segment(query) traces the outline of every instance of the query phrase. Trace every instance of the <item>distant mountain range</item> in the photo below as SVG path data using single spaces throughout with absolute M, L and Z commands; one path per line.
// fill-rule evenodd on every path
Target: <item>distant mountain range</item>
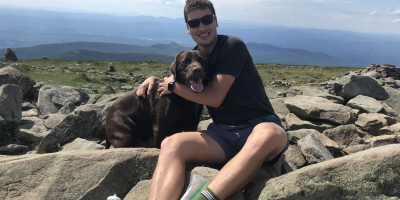
M 161 44 L 149 46 L 144 46 L 108 43 L 82 42 L 74 42 L 72 43 L 63 43 L 40 45 L 31 47 L 13 48 L 18 58 L 25 59 L 39 59 L 46 56 L 52 59 L 65 60 L 83 60 L 106 61 L 137 61 L 154 60 L 160 62 L 172 62 L 177 54 L 181 51 L 192 49 L 173 42 L 168 44 Z M 257 43 L 247 43 L 246 45 L 255 63 L 273 63 L 297 65 L 339 66 L 356 66 L 347 62 L 321 52 L 315 52 L 299 49 L 280 48 L 275 46 Z M 7 49 L 0 49 L 1 53 Z
M 52 48 L 46 50 L 41 47 L 35 52 L 29 53 L 30 58 L 47 55 L 54 55 L 72 50 L 86 50 L 110 53 L 147 53 L 173 56 L 179 51 L 192 48 L 195 44 L 191 37 L 187 33 L 183 18 L 173 19 L 162 17 L 158 18 L 145 16 L 125 17 L 102 14 L 72 13 L 51 11 L 5 8 L 0 8 L 0 19 L 3 19 L 0 28 L 0 48 L 37 47 L 36 45 L 58 43 L 60 49 Z M 218 34 L 237 36 L 247 44 L 255 62 L 283 62 L 291 64 L 302 64 L 301 62 L 317 65 L 332 66 L 348 66 L 365 67 L 372 63 L 400 65 L 400 35 L 391 35 L 360 33 L 347 31 L 325 30 L 307 28 L 274 26 L 263 24 L 219 20 Z M 80 43 L 80 41 L 98 43 L 114 43 L 110 47 L 106 45 L 98 49 L 89 47 L 89 43 Z M 178 49 L 171 50 L 159 48 L 151 45 L 164 44 L 171 48 L 170 42 Z M 252 43 L 273 45 L 268 47 L 260 44 L 264 50 L 253 50 Z M 17 55 L 24 59 L 25 55 L 22 49 Z M 132 46 L 121 46 L 126 43 Z M 63 45 L 71 45 L 65 49 Z M 103 50 L 112 47 L 116 49 Z

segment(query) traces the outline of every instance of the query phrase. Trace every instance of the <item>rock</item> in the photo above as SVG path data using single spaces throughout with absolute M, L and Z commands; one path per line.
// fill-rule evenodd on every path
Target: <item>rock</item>
M 129 85 L 125 85 L 127 86 L 121 86 L 121 89 L 124 90 L 130 90 L 128 91 L 133 90 L 133 86 Z
M 93 94 L 95 95 L 89 95 L 90 97 L 88 101 L 87 100 L 87 104 L 94 104 L 98 101 L 97 100 L 101 98 L 101 95 L 97 94 Z
M 281 120 L 282 121 L 284 120 L 286 115 L 290 113 L 289 109 L 286 106 L 283 102 L 284 102 L 285 98 L 281 98 L 277 99 L 271 99 L 270 102 L 276 114 Z
M 22 104 L 21 106 L 23 95 L 21 89 L 16 85 L 5 84 L 5 85 L 0 86 L 0 118 L 1 118 L 7 123 L 16 125 L 20 123 L 22 116 Z
M 200 122 L 197 129 L 199 131 L 203 130 L 207 130 L 208 126 L 212 123 L 213 123 L 213 120 L 211 119 L 207 120 L 200 121 Z
M 112 63 L 109 63 L 108 72 L 116 72 L 115 68 Z
M 62 122 L 67 116 L 63 114 L 49 114 L 44 117 L 45 121 L 44 122 L 44 127 L 45 125 L 48 129 L 52 129 Z
M 39 112 L 35 106 L 28 102 L 24 102 L 20 105 L 22 106 L 22 117 L 37 117 L 39 114 Z
M 67 115 L 71 113 L 72 111 L 76 109 L 75 103 L 74 105 L 72 102 L 68 102 L 65 106 L 60 109 L 59 112 L 60 114 Z
M 314 119 L 333 123 L 338 124 L 349 124 L 354 122 L 356 117 L 354 113 L 351 108 L 338 104 L 333 103 L 326 99 L 320 97 L 304 96 L 295 96 L 297 97 L 285 99 L 284 103 L 291 112 L 302 118 L 307 119 Z
M 44 136 L 48 133 L 48 129 L 44 126 L 43 120 L 36 117 L 23 117 L 21 121 L 16 130 L 15 136 L 21 140 L 34 146 L 38 144 L 43 136 Z
M 53 87 L 53 86 L 48 85 L 42 87 L 39 92 L 38 103 L 38 108 L 42 115 L 45 115 L 54 113 L 58 112 L 61 108 L 65 106 L 69 103 L 72 103 L 76 105 L 81 105 L 86 99 L 86 93 L 79 89 L 64 86 L 60 88 Z
M 298 147 L 294 145 L 290 145 L 286 152 L 284 153 L 285 155 L 285 161 L 288 163 L 292 170 L 293 171 L 303 167 L 306 165 L 306 160 L 304 159 L 302 154 Z
M 358 152 L 361 151 L 371 148 L 370 144 L 359 144 L 357 145 L 351 146 L 343 149 L 343 151 L 347 153 L 348 154 L 353 154 Z
M 10 145 L 0 147 L 0 154 L 7 155 L 19 153 L 24 153 L 30 150 L 29 149 L 29 148 L 25 146 L 21 145 L 13 144 L 8 144 Z
M 311 134 L 306 136 L 298 141 L 298 146 L 302 153 L 305 157 L 306 161 L 310 164 L 314 164 L 326 161 L 334 158 L 327 148 L 326 148 L 322 142 L 313 135 L 312 136 Z
M 375 147 L 382 146 L 390 144 L 395 144 L 400 142 L 399 139 L 400 138 L 396 135 L 384 135 L 380 136 L 374 137 L 366 141 L 371 147 Z
M 363 113 L 378 113 L 382 111 L 383 107 L 381 103 L 373 98 L 367 96 L 359 95 L 358 96 L 350 100 L 346 105 L 351 108 L 360 110 Z
M 390 106 L 384 102 L 381 102 L 382 106 L 383 106 L 382 113 L 389 116 L 393 117 L 397 119 L 397 121 L 400 121 L 396 118 L 399 117 L 394 109 Z
M 316 87 L 305 87 L 303 90 L 303 94 L 301 95 L 308 96 L 312 96 L 321 97 L 329 100 L 333 102 L 333 103 L 342 104 L 343 104 L 344 100 L 342 97 L 330 94 L 328 90 L 322 88 Z
M 22 91 L 23 95 L 27 94 L 30 89 L 36 84 L 36 82 L 30 78 L 26 76 L 16 69 L 12 67 L 8 66 L 9 67 L 0 68 L 0 86 L 4 85 L 5 84 L 13 84 L 19 86 Z
M 62 151 L 66 151 L 81 150 L 98 150 L 105 149 L 105 147 L 101 145 L 94 142 L 79 138 L 77 138 L 72 142 L 67 144 L 62 147 Z
M 306 129 L 315 129 L 321 132 L 325 131 L 326 129 L 330 129 L 336 127 L 336 125 L 331 124 L 323 122 L 316 121 L 314 120 L 310 120 L 306 121 L 299 118 L 294 114 L 292 113 L 290 113 L 286 115 L 285 120 L 287 124 L 287 129 L 291 131 L 295 130 Z
M 302 95 L 304 87 L 305 86 L 296 86 L 292 87 L 287 90 L 283 93 L 283 97 L 293 97 L 298 95 Z
M 379 129 L 383 128 L 383 127 L 392 125 L 396 123 L 395 119 L 389 116 L 383 114 L 377 113 L 372 113 L 366 114 L 368 113 L 363 113 L 358 116 L 358 120 L 354 123 L 362 129 L 375 136 L 380 135 Z
M 104 91 L 106 93 L 115 93 L 115 91 L 111 86 L 107 85 Z
M 4 199 L 11 198 L 16 200 L 37 199 L 86 199 L 90 200 L 95 199 L 104 200 L 115 193 L 122 198 L 138 183 L 142 180 L 151 179 L 158 159 L 159 150 L 153 149 L 145 149 L 121 148 L 117 149 L 100 151 L 73 151 L 61 152 L 50 154 L 32 154 L 20 156 L 6 157 L 0 157 L 0 190 L 0 199 Z
M 342 199 L 398 199 L 400 188 L 400 169 L 397 164 L 400 163 L 400 144 L 374 148 L 353 154 L 348 156 L 305 167 L 288 174 L 269 180 L 265 185 L 264 189 L 257 198 L 259 199 L 300 200 Z
M 4 55 L 4 59 L 8 61 L 18 61 L 18 60 L 17 56 L 16 56 L 14 51 L 9 48 L 8 47 Z
M 349 100 L 354 98 L 359 95 L 362 95 L 371 97 L 375 99 L 382 100 L 388 99 L 389 95 L 382 86 L 380 86 L 378 82 L 373 78 L 368 76 L 361 76 L 354 75 L 350 76 L 347 76 L 340 78 L 336 80 L 336 83 L 343 84 L 342 89 L 336 94 L 342 97 L 346 100 Z
M 395 123 L 397 124 L 392 124 L 394 125 L 389 126 L 390 131 L 391 129 L 392 134 L 396 135 L 400 135 L 400 123 Z
M 399 102 L 400 96 L 400 91 L 399 89 L 395 89 L 390 87 L 385 87 L 385 89 L 390 96 L 389 98 L 384 101 L 387 104 L 392 108 L 397 116 L 396 118 L 400 123 L 400 100 Z
M 279 98 L 279 93 L 277 91 L 270 88 L 267 88 L 266 86 L 265 91 L 267 96 L 270 100 L 274 99 Z
M 110 100 L 113 101 L 118 99 L 124 95 L 126 94 L 124 93 L 116 93 L 118 94 L 113 94 L 105 95 L 101 96 L 97 101 L 96 104 L 101 102 Z
M 332 129 L 329 129 L 323 132 L 323 134 L 338 144 L 344 146 L 344 147 L 357 145 L 358 144 L 363 143 L 363 141 L 359 135 L 359 131 L 355 124 L 351 124 L 349 125 L 342 125 Z
M 136 186 L 132 188 L 128 194 L 127 194 L 123 200 L 148 200 L 150 191 L 151 181 L 152 180 L 142 180 L 144 181 L 140 181 Z
M 63 145 L 72 141 L 79 137 L 83 138 L 95 136 L 95 132 L 101 131 L 102 127 L 102 122 L 98 119 L 96 110 L 86 109 L 78 110 L 68 115 L 65 119 L 52 129 L 50 130 L 48 134 L 43 137 L 39 145 L 38 153 L 47 153 L 54 152 L 58 150 L 60 145 Z
M 289 139 L 292 143 L 297 143 L 298 141 L 298 140 L 302 139 L 308 135 L 312 135 L 321 141 L 324 145 L 326 147 L 329 149 L 335 149 L 339 150 L 340 149 L 339 145 L 327 137 L 316 130 L 312 129 L 300 129 L 302 130 L 289 131 L 287 132 Z

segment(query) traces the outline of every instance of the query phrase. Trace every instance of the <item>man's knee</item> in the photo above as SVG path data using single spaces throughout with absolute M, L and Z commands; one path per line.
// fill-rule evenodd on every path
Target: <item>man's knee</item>
M 250 140 L 256 144 L 256 148 L 265 148 L 271 146 L 276 146 L 277 143 L 279 147 L 280 146 L 279 143 L 286 144 L 287 137 L 285 132 L 282 128 L 277 125 L 272 124 L 268 123 L 261 123 L 254 128 L 249 138 Z

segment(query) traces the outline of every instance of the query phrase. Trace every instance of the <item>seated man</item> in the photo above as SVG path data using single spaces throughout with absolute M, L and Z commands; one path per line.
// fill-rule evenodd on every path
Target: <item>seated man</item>
M 224 199 L 243 188 L 255 175 L 262 165 L 270 166 L 276 163 L 288 146 L 288 138 L 266 95 L 262 81 L 245 45 L 241 40 L 235 37 L 217 34 L 218 21 L 212 3 L 208 0 L 187 0 L 184 10 L 184 15 L 188 33 L 198 45 L 193 49 L 205 51 L 209 55 L 210 63 L 210 76 L 211 84 L 205 87 L 201 93 L 194 93 L 188 86 L 172 82 L 173 76 L 164 78 L 164 82 L 159 85 L 159 90 L 163 96 L 173 92 L 182 97 L 197 103 L 206 105 L 213 120 L 208 129 L 200 132 L 191 132 L 177 133 L 163 140 L 157 165 L 152 180 L 149 200 L 167 200 L 178 199 L 183 190 L 185 174 L 185 162 L 191 162 L 214 165 L 225 164 L 218 174 L 204 191 L 195 199 Z M 137 95 L 145 97 L 145 91 L 159 79 L 155 77 L 150 77 L 137 89 Z

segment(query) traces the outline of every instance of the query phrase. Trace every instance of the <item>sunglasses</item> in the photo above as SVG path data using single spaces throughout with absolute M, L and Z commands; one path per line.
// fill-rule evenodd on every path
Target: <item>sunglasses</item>
M 207 15 L 199 19 L 193 19 L 188 21 L 187 23 L 191 28 L 195 28 L 200 26 L 200 22 L 202 22 L 204 25 L 208 25 L 212 23 L 215 16 L 213 15 Z

